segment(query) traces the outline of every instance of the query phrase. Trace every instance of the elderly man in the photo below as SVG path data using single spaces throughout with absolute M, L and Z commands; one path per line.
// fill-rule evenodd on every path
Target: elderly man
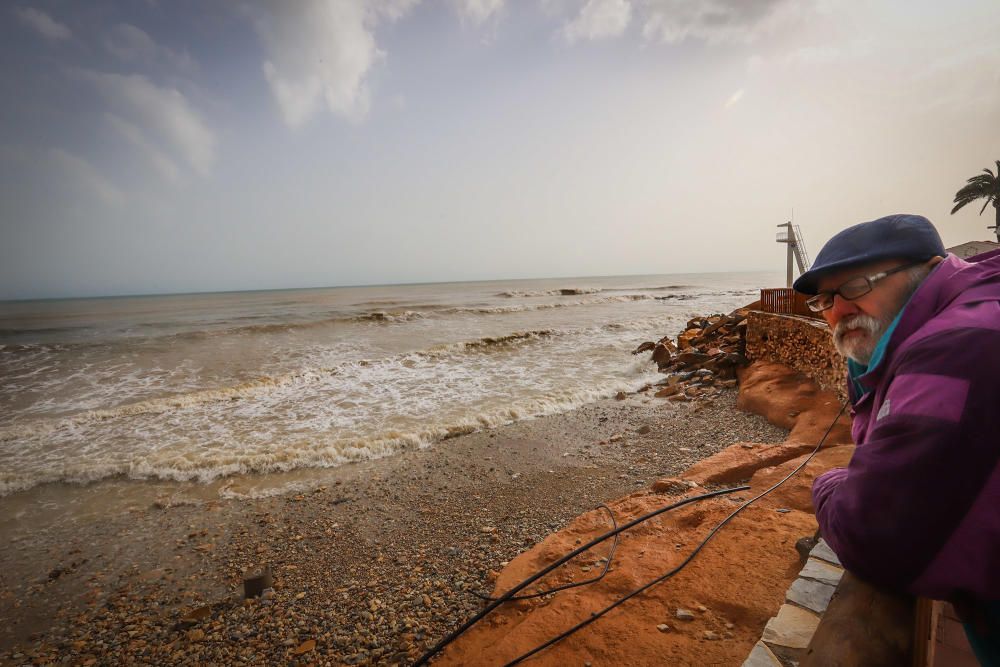
M 832 238 L 821 250 L 814 265 L 794 283 L 795 290 L 812 296 L 806 303 L 828 321 L 837 350 L 847 358 L 856 451 L 848 467 L 823 473 L 813 484 L 813 499 L 821 532 L 847 568 L 869 581 L 932 598 L 953 601 L 962 615 L 969 640 L 983 665 L 1000 665 L 1000 250 L 964 261 L 946 253 L 938 233 L 926 218 L 914 215 L 895 215 L 849 227 Z

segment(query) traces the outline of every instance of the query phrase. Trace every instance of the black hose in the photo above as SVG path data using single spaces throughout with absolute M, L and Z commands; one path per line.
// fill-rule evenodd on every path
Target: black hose
M 722 528 L 747 507 L 776 489 L 806 466 L 809 462 L 819 451 L 828 436 L 846 409 L 848 402 L 845 401 L 839 412 L 814 449 L 804 461 L 781 480 L 751 499 L 745 502 L 712 529 L 702 541 L 678 566 L 629 593 L 600 611 L 592 613 L 590 617 L 578 623 L 568 630 L 516 658 L 503 667 L 510 667 L 517 664 L 567 637 L 593 622 L 622 603 L 661 582 L 673 576 L 683 569 Z
M 572 588 L 579 587 L 595 583 L 603 579 L 609 570 L 616 550 L 619 543 L 619 534 L 615 532 L 612 546 L 608 553 L 604 567 L 600 574 L 594 577 L 582 581 L 569 583 L 549 589 L 525 595 L 518 595 L 510 598 L 506 601 L 517 601 L 537 598 Z M 602 503 L 598 508 L 603 509 L 607 511 L 611 520 L 613 532 L 618 527 L 616 519 L 611 509 Z M 485 601 L 490 602 L 497 600 L 496 598 L 473 591 L 472 594 Z
M 493 601 L 426 652 L 414 663 L 413 667 L 424 665 L 446 646 L 454 641 L 476 623 L 502 604 L 510 600 L 519 592 L 558 567 L 599 543 L 660 514 L 694 502 L 739 491 L 747 490 L 751 487 L 743 485 L 736 487 L 718 490 L 686 498 L 637 518 L 621 527 L 612 530 L 596 538 L 572 551 L 523 581 L 498 598 Z

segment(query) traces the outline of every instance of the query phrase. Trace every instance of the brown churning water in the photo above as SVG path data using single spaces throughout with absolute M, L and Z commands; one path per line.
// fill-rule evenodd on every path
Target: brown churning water
M 566 410 L 621 390 L 631 390 L 656 377 L 654 365 L 628 353 L 641 341 L 677 331 L 691 315 L 729 310 L 754 300 L 758 286 L 775 278 L 756 274 L 689 274 L 342 288 L 0 303 L 0 494 L 10 501 L 55 484 L 69 495 L 78 484 L 106 480 L 210 484 L 214 494 L 271 493 L 281 487 L 259 483 L 262 475 L 288 482 L 287 472 L 320 468 L 389 455 L 403 448 L 425 446 L 454 434 Z

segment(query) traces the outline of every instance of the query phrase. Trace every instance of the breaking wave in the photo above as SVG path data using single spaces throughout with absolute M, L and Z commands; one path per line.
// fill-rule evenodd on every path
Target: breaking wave
M 216 456 L 194 460 L 179 453 L 166 460 L 153 461 L 148 458 L 99 461 L 23 473 L 0 472 L 0 497 L 45 483 L 62 482 L 85 484 L 115 477 L 137 480 L 154 479 L 206 483 L 234 475 L 287 472 L 299 468 L 330 468 L 353 462 L 382 458 L 409 448 L 422 448 L 447 439 L 519 421 L 568 411 L 594 401 L 612 396 L 619 391 L 634 391 L 647 382 L 643 377 L 610 382 L 601 387 L 578 390 L 568 390 L 513 402 L 504 406 L 472 414 L 447 423 L 432 423 L 422 429 L 410 431 L 382 431 L 365 438 L 331 438 L 325 441 L 316 437 L 288 442 L 264 452 L 245 453 L 219 452 Z
M 540 290 L 532 291 L 512 290 L 500 292 L 496 296 L 508 298 L 537 297 L 548 296 L 564 296 L 583 295 L 600 293 L 602 290 L 597 288 L 579 287 L 573 287 L 571 288 L 559 288 L 548 290 Z
M 37 421 L 0 428 L 0 443 L 43 434 L 59 429 L 76 427 L 84 424 L 127 416 L 163 413 L 196 405 L 258 397 L 276 389 L 314 384 L 347 371 L 352 367 L 366 367 L 378 364 L 389 365 L 398 364 L 405 365 L 415 358 L 439 359 L 445 355 L 477 353 L 508 347 L 559 335 L 554 329 L 522 332 L 515 332 L 501 337 L 488 337 L 444 345 L 377 360 L 363 360 L 347 362 L 339 366 L 312 368 L 276 376 L 266 376 L 229 386 L 158 397 L 108 408 L 89 410 L 61 418 Z

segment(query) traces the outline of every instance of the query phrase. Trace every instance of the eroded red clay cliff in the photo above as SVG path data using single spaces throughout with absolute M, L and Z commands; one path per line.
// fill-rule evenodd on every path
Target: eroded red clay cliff
M 740 665 L 769 619 L 776 612 L 800 567 L 795 541 L 816 531 L 809 491 L 817 473 L 848 463 L 852 450 L 847 417 L 841 417 L 821 452 L 798 475 L 732 520 L 681 573 L 632 599 L 584 629 L 524 663 L 540 665 Z M 749 479 L 752 490 L 692 504 L 655 518 L 623 534 L 608 575 L 595 584 L 563 591 L 551 597 L 505 604 L 446 649 L 435 665 L 503 665 L 679 564 L 713 528 L 743 501 L 768 488 L 802 462 L 841 409 L 837 398 L 801 374 L 778 364 L 758 362 L 741 372 L 739 407 L 758 413 L 791 430 L 788 440 L 780 445 L 738 443 L 684 472 L 683 480 L 726 485 Z M 498 577 L 494 592 L 496 596 L 610 527 L 606 512 L 594 511 L 581 516 L 511 562 Z M 677 484 L 660 484 L 667 492 L 641 491 L 609 504 L 619 525 L 684 497 L 706 491 Z M 592 577 L 602 568 L 611 543 L 604 543 L 559 569 L 526 593 Z M 694 620 L 679 620 L 678 608 L 692 611 Z

